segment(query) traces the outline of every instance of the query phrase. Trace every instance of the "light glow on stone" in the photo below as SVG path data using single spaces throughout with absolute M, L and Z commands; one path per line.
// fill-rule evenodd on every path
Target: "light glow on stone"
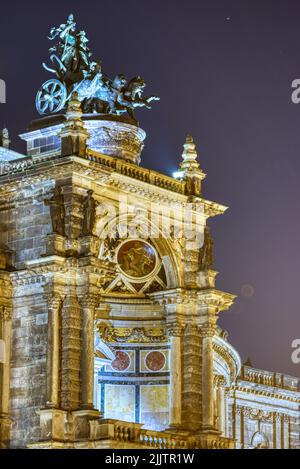
M 176 171 L 172 173 L 173 178 L 178 179 L 179 179 L 183 178 L 184 174 L 184 172 L 182 171 Z

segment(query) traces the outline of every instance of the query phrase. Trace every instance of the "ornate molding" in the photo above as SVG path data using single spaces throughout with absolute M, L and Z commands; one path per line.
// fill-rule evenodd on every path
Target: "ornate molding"
M 224 339 L 217 335 L 215 335 L 213 341 L 213 348 L 214 352 L 221 356 L 222 359 L 228 364 L 231 376 L 231 381 L 235 380 L 238 375 L 240 371 L 241 366 L 241 362 L 240 357 L 238 353 L 229 342 L 225 341 Z
M 287 423 L 290 422 L 290 416 L 282 412 L 274 411 L 276 412 L 270 411 L 265 411 L 261 409 L 256 409 L 252 407 L 248 406 L 236 405 L 235 408 L 236 414 L 241 415 L 245 417 L 253 420 L 257 420 L 263 422 L 273 422 L 274 418 L 277 422 L 281 422 L 282 420 Z
M 78 298 L 79 303 L 82 308 L 85 309 L 92 310 L 94 311 L 98 305 L 100 301 L 100 296 L 96 294 L 92 293 L 86 293 L 85 295 Z
M 60 294 L 56 292 L 50 292 L 52 293 L 47 293 L 46 292 L 45 297 L 47 301 L 48 307 L 51 311 L 56 312 L 62 305 L 65 298 L 65 295 Z
M 186 326 L 186 325 L 182 323 L 177 321 L 172 324 L 167 325 L 166 332 L 167 330 L 167 336 L 172 337 L 182 337 L 184 333 Z
M 270 412 L 264 411 L 260 409 L 256 409 L 246 406 L 241 406 L 237 405 L 236 408 L 236 412 L 241 415 L 250 419 L 255 420 L 259 420 L 263 422 L 269 422 L 273 420 L 273 412 Z
M 202 338 L 213 338 L 217 333 L 217 328 L 216 324 L 211 324 L 207 323 L 207 324 L 202 325 L 199 327 L 199 331 L 201 335 Z
M 224 376 L 220 375 L 215 375 L 214 378 L 214 385 L 218 387 L 225 387 L 227 384 L 227 382 Z
M 260 396 L 267 397 L 275 399 L 284 400 L 295 403 L 300 404 L 300 400 L 299 393 L 295 391 L 289 391 L 285 393 L 286 389 L 282 389 L 282 394 L 279 393 L 275 391 L 275 388 L 271 388 L 272 390 L 261 389 L 243 386 L 242 384 L 232 385 L 231 390 L 236 392 L 237 391 L 247 394 L 257 395 Z M 294 396 L 290 395 L 294 393 Z
M 139 343 L 157 343 L 166 342 L 166 336 L 163 328 L 154 328 L 150 329 L 142 328 L 115 328 L 112 326 L 101 322 L 96 325 L 100 338 L 105 342 L 114 342 Z

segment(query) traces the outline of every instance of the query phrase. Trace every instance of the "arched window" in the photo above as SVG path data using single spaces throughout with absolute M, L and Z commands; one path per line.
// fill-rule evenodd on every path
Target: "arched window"
M 264 433 L 260 432 L 256 432 L 253 436 L 252 441 L 252 445 L 254 449 L 268 449 L 269 447 L 269 443 L 268 439 Z

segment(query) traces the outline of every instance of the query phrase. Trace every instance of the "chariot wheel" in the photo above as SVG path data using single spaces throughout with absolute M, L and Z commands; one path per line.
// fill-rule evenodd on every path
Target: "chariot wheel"
M 67 97 L 67 93 L 65 85 L 61 83 L 58 79 L 50 79 L 45 82 L 40 88 L 36 96 L 36 108 L 39 114 L 53 113 L 57 113 L 64 107 Z

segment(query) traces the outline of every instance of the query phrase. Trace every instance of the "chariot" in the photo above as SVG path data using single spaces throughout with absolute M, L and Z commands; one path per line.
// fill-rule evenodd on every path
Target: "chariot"
M 56 74 L 57 78 L 50 79 L 43 83 L 36 95 L 36 107 L 39 113 L 40 114 L 53 113 L 57 113 L 64 108 L 74 92 L 78 92 L 78 99 L 81 101 L 93 98 L 107 98 L 111 91 L 107 83 L 104 83 L 101 72 L 95 72 L 93 77 L 89 76 L 83 77 L 84 73 L 77 74 L 77 80 L 72 80 L 68 79 L 68 71 L 64 64 L 56 55 L 52 55 L 50 58 L 57 66 L 53 69 L 49 67 L 43 62 L 43 66 L 46 70 Z
M 91 53 L 87 45 L 88 41 L 84 31 L 76 31 L 76 26 L 73 15 L 69 15 L 66 23 L 51 29 L 48 39 L 52 40 L 59 38 L 58 43 L 49 49 L 50 55 L 51 67 L 43 63 L 44 68 L 56 76 L 44 82 L 39 89 L 36 96 L 36 109 L 40 115 L 46 114 L 57 113 L 65 108 L 75 91 L 82 104 L 83 113 L 99 113 L 120 115 L 126 113 L 135 121 L 133 110 L 138 107 L 152 108 L 149 102 L 160 99 L 156 96 L 150 96 L 146 98 L 142 96 L 143 91 L 146 84 L 141 77 L 133 77 L 128 83 L 123 74 L 116 75 L 114 79 L 110 79 L 102 73 L 101 62 L 91 60 Z

